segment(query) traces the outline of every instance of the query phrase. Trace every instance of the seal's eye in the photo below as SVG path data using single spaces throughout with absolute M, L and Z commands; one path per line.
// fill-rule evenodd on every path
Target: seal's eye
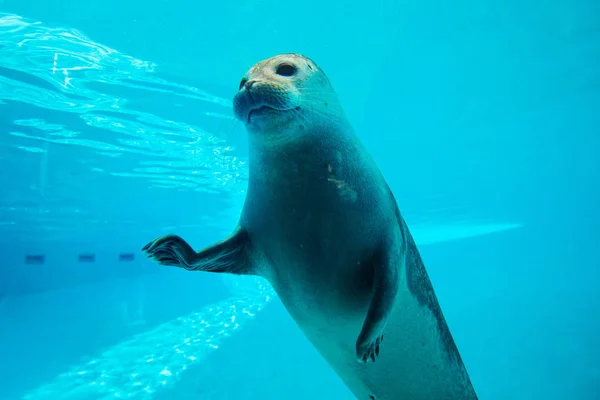
M 242 78 L 241 82 L 240 83 L 239 89 L 240 91 L 247 82 L 249 80 L 246 78 Z
M 279 75 L 288 77 L 294 75 L 297 71 L 296 67 L 288 64 L 282 64 L 277 67 L 276 73 Z

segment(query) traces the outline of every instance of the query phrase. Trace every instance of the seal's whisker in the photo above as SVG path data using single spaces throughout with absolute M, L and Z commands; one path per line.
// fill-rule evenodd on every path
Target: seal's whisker
M 230 137 L 234 131 L 235 129 L 238 125 L 240 121 L 236 119 L 233 124 L 228 134 L 228 137 Z
M 307 123 L 308 122 L 306 116 L 305 117 L 302 113 L 295 109 L 290 109 L 289 111 L 297 118 L 305 129 L 307 129 L 308 128 Z
M 340 112 L 336 113 L 333 109 L 332 112 L 325 112 L 322 110 L 318 109 L 314 107 L 305 107 L 305 110 L 309 113 L 318 116 L 322 117 L 326 120 L 331 122 L 335 122 L 340 120 L 339 116 Z

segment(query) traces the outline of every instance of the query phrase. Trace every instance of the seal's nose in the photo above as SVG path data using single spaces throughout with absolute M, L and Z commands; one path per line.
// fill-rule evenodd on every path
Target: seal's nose
M 252 86 L 253 86 L 256 81 L 254 80 L 248 80 L 245 84 L 245 88 L 246 90 L 250 90 Z

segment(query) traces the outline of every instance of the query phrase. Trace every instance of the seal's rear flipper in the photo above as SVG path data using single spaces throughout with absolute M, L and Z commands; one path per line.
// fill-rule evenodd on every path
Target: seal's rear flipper
M 246 251 L 249 240 L 248 234 L 244 229 L 238 228 L 233 234 L 224 240 L 197 252 L 181 237 L 174 235 L 159 237 L 142 248 L 148 257 L 162 265 L 175 266 L 192 271 L 201 271 L 238 274 L 252 274 Z

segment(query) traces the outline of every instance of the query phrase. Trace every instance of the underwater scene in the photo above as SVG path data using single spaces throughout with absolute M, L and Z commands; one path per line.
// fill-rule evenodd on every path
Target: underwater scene
M 593 0 L 558 1 L 320 1 L 236 0 L 228 2 L 164 2 L 0 0 L 0 400 L 358 399 L 363 400 L 600 400 L 600 23 L 600 2 Z

